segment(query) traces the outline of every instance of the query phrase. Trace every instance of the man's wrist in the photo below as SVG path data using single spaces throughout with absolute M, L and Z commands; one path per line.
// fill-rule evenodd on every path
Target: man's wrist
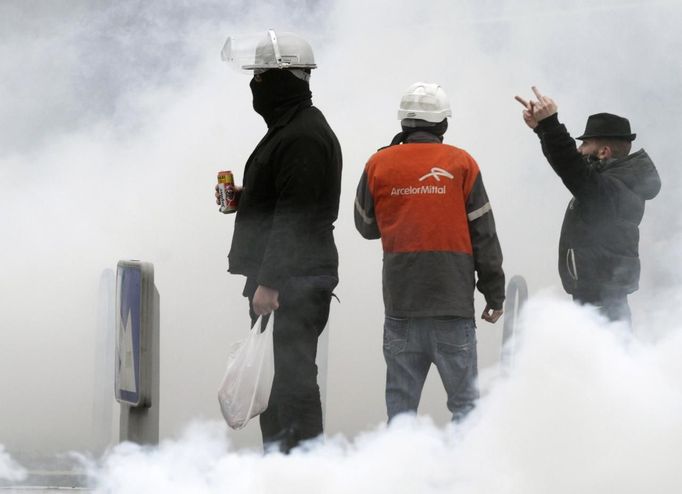
M 257 282 L 259 286 L 262 286 L 270 289 L 279 291 L 282 287 L 284 283 L 284 279 L 276 277 L 271 277 L 264 274 L 260 274 L 257 278 Z
M 557 112 L 539 121 L 537 126 L 535 129 L 536 132 L 542 132 L 549 129 L 557 127 L 561 124 L 558 119 L 558 112 Z

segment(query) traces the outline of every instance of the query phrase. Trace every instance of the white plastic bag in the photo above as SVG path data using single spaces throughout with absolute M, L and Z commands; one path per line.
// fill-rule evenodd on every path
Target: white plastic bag
M 274 375 L 274 362 L 273 339 L 274 312 L 270 316 L 265 330 L 261 332 L 261 316 L 257 319 L 247 338 L 234 344 L 229 354 L 226 373 L 218 393 L 218 397 L 222 413 L 229 426 L 234 429 L 238 430 L 246 426 L 247 422 L 264 411 L 267 407 L 271 392 Z

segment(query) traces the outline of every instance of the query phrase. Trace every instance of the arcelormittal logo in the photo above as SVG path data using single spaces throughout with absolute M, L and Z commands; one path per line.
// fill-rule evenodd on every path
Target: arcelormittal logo
M 432 177 L 436 179 L 436 181 L 440 181 L 440 177 L 445 177 L 452 180 L 455 177 L 450 173 L 442 168 L 436 167 L 431 168 L 431 172 L 421 177 L 418 181 L 423 181 L 429 177 Z

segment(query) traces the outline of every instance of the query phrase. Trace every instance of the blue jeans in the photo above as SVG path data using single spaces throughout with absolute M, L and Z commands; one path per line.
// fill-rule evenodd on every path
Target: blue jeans
M 399 318 L 385 316 L 383 350 L 387 368 L 386 391 L 386 402 L 389 421 L 398 414 L 405 412 L 416 412 L 418 407 L 424 383 L 432 362 L 436 366 L 447 394 L 447 407 L 452 414 L 453 421 L 461 420 L 475 406 L 475 402 L 479 395 L 476 381 L 477 377 L 477 352 L 476 347 L 475 320 L 457 317 Z

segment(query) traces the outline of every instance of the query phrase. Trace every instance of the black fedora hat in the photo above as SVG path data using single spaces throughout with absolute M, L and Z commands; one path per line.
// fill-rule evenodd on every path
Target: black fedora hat
M 582 140 L 590 138 L 616 138 L 631 141 L 636 138 L 636 134 L 632 133 L 628 119 L 609 113 L 598 113 L 588 117 L 584 134 L 576 138 Z

